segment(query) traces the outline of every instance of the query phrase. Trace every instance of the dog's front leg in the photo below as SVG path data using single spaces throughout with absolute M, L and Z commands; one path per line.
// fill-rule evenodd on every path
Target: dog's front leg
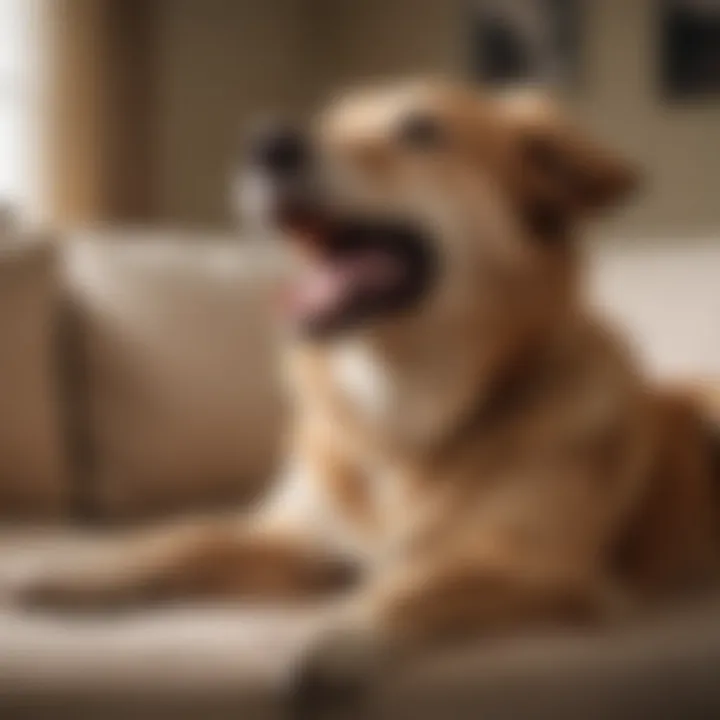
M 216 519 L 180 524 L 129 536 L 57 565 L 36 568 L 4 589 L 0 581 L 0 593 L 23 605 L 68 609 L 101 609 L 188 599 L 215 599 L 290 600 L 328 593 L 346 586 L 356 579 L 359 567 L 346 550 L 338 551 L 331 525 L 325 521 L 328 503 L 322 493 L 322 478 L 336 479 L 349 472 L 340 461 L 330 463 L 317 452 L 310 453 L 303 447 L 292 456 L 292 461 L 268 498 L 253 512 L 223 520 Z
M 311 542 L 305 533 L 265 526 L 255 523 L 210 521 L 166 528 L 120 540 L 59 565 L 42 564 L 11 583 L 7 593 L 12 601 L 22 605 L 73 610 L 113 608 L 186 599 L 291 599 L 330 591 L 349 581 L 354 570 L 352 564 Z

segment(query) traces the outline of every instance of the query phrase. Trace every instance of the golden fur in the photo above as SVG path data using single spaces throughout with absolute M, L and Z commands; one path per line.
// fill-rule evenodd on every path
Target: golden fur
M 582 269 L 574 234 L 582 223 L 623 200 L 636 186 L 636 173 L 565 120 L 552 103 L 528 95 L 482 96 L 473 90 L 436 83 L 413 83 L 357 93 L 334 104 L 317 122 L 317 137 L 339 171 L 336 191 L 343 202 L 366 211 L 402 209 L 432 229 L 444 267 L 438 286 L 414 312 L 382 319 L 335 341 L 299 344 L 290 351 L 289 364 L 295 403 L 295 426 L 286 475 L 260 512 L 240 521 L 170 531 L 121 551 L 119 561 L 57 577 L 38 578 L 24 589 L 26 599 L 67 603 L 159 599 L 175 596 L 291 597 L 328 590 L 359 572 L 360 582 L 346 620 L 393 644 L 435 641 L 472 631 L 480 634 L 541 622 L 598 621 L 623 609 L 707 585 L 717 573 L 718 486 L 705 414 L 685 393 L 655 388 L 643 376 L 622 343 L 589 311 L 582 293 Z M 402 114 L 419 107 L 433 112 L 444 124 L 449 143 L 442 153 L 419 157 L 397 146 L 389 129 Z

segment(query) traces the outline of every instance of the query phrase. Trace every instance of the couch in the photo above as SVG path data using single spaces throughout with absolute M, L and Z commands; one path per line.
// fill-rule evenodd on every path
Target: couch
M 38 563 L 63 563 L 123 532 L 190 514 L 222 512 L 251 503 L 271 479 L 282 447 L 285 409 L 269 308 L 274 282 L 283 269 L 258 243 L 205 234 L 114 229 L 91 231 L 57 238 L 5 236 L 0 243 L 0 718 L 285 718 L 289 691 L 299 657 L 322 629 L 325 607 L 267 608 L 203 604 L 144 610 L 123 615 L 57 616 L 24 610 L 2 600 L 3 589 Z M 655 614 L 604 632 L 493 640 L 423 657 L 379 680 L 373 691 L 370 715 L 391 718 L 720 718 L 720 605 L 710 597 L 697 607 Z M 720 368 L 720 298 L 715 279 L 720 262 L 720 245 L 708 241 L 677 248 L 674 244 L 612 243 L 591 248 L 595 262 L 590 284 L 595 301 L 630 327 L 653 373 L 706 375 Z

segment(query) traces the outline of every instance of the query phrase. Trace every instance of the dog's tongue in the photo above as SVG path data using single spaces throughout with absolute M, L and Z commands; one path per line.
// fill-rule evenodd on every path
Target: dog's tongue
M 393 286 L 400 280 L 403 272 L 402 262 L 390 254 L 376 249 L 341 257 L 316 260 L 311 269 L 295 282 L 286 299 L 287 308 L 292 316 L 298 319 L 322 316 L 342 309 L 355 300 Z

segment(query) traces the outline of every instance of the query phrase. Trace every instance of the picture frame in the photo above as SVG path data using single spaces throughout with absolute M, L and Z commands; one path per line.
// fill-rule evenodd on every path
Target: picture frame
M 477 81 L 493 85 L 532 84 L 550 85 L 565 90 L 576 86 L 579 75 L 581 0 L 470 0 L 470 72 Z
M 673 101 L 720 99 L 720 0 L 658 0 L 660 7 L 660 61 L 660 84 L 663 98 Z

